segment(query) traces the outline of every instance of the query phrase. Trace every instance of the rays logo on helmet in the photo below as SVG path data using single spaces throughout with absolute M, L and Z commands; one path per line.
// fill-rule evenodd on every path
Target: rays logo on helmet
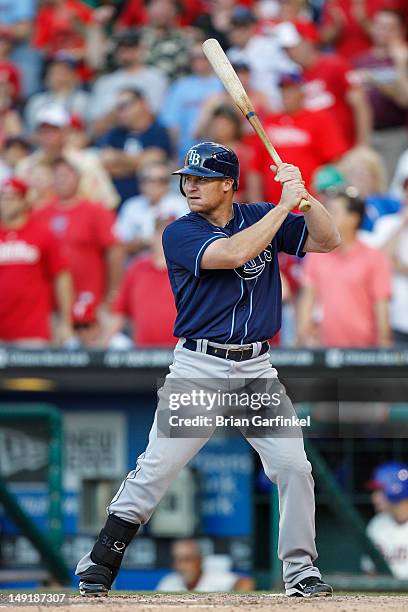
M 240 267 L 235 269 L 234 270 L 239 277 L 245 280 L 248 280 L 256 278 L 261 275 L 265 268 L 268 262 L 272 261 L 272 249 L 271 245 L 267 245 L 269 246 L 259 255 L 255 258 L 250 260 Z
M 200 156 L 196 149 L 191 149 L 188 156 L 188 161 L 189 165 L 199 165 L 201 160 Z

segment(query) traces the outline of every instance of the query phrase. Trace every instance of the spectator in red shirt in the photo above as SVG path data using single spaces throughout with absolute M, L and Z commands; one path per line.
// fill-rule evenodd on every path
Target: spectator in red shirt
M 35 46 L 43 50 L 49 57 L 59 51 L 68 51 L 75 52 L 78 59 L 83 58 L 86 44 L 85 36 L 86 28 L 93 22 L 93 10 L 80 0 L 49 0 L 40 7 L 35 20 L 33 41 Z
M 381 251 L 367 246 L 357 239 L 357 232 L 364 215 L 364 202 L 360 198 L 341 193 L 328 202 L 328 207 L 341 234 L 341 246 L 324 257 L 316 252 L 306 257 L 304 265 L 304 291 L 299 305 L 298 318 L 298 336 L 300 345 L 309 345 L 317 342 L 313 336 L 315 305 L 319 304 L 321 310 L 317 343 L 326 346 L 349 347 L 361 348 L 379 346 L 389 346 L 391 341 L 388 309 L 391 292 L 391 268 L 390 261 Z
M 67 270 L 67 266 L 61 255 L 59 244 L 45 226 L 36 220 L 30 215 L 26 201 L 27 185 L 18 179 L 10 178 L 3 184 L 0 195 L 0 341 L 5 342 L 21 343 L 32 346 L 41 346 L 51 342 L 52 289 L 53 288 L 60 316 L 58 331 L 59 340 L 63 342 L 73 334 L 70 321 L 72 298 L 72 289 L 71 278 Z
M 114 215 L 99 203 L 83 199 L 78 193 L 80 178 L 78 171 L 68 160 L 61 158 L 54 161 L 54 190 L 57 198 L 35 214 L 48 227 L 59 240 L 74 280 L 75 298 L 84 293 L 92 294 L 98 308 L 103 302 L 110 303 L 113 299 L 121 279 L 123 266 L 123 251 L 113 231 Z
M 373 114 L 373 125 L 372 146 L 381 154 L 389 176 L 393 175 L 399 158 L 408 145 L 408 133 L 407 129 L 408 111 L 408 46 L 405 39 L 406 33 L 406 27 L 400 14 L 394 11 L 386 10 L 381 10 L 374 17 L 372 29 L 373 44 L 370 50 L 354 59 L 353 65 L 356 69 L 356 74 L 365 87 Z
M 367 2 L 364 0 L 327 0 L 323 7 L 321 29 L 321 37 L 324 42 L 333 45 L 338 53 L 349 60 L 370 47 L 370 28 L 371 24 L 370 19 L 373 13 L 371 6 L 379 4 L 378 0 L 371 0 Z
M 177 339 L 173 336 L 173 331 L 176 314 L 176 310 L 168 276 L 162 244 L 162 234 L 170 219 L 156 221 L 156 229 L 151 244 L 151 253 L 147 255 L 136 259 L 128 269 L 120 289 L 119 294 L 113 308 L 113 316 L 107 336 L 106 343 L 108 345 L 112 337 L 123 328 L 127 319 L 131 320 L 133 331 L 133 337 L 135 345 L 141 347 L 174 347 Z
M 328 110 L 346 138 L 349 149 L 356 144 L 368 144 L 371 130 L 371 118 L 370 107 L 364 91 L 353 76 L 351 67 L 346 60 L 337 54 L 323 54 L 317 49 L 315 40 L 306 35 L 300 33 L 294 24 L 287 23 L 279 29 L 279 36 L 282 46 L 290 58 L 301 67 L 304 81 L 305 107 L 311 110 Z
M 303 178 L 307 189 L 311 190 L 313 174 L 317 167 L 336 160 L 347 150 L 347 144 L 342 133 L 327 111 L 312 111 L 304 108 L 303 102 L 302 79 L 297 75 L 288 74 L 283 76 L 280 82 L 284 109 L 284 113 L 267 116 L 263 126 L 285 162 L 293 164 L 301 168 Z M 254 136 L 254 145 L 255 151 L 248 175 L 248 191 L 250 200 L 258 201 L 264 199 L 272 203 L 280 201 L 281 187 L 277 182 L 269 179 L 269 169 L 271 160 L 263 145 L 258 138 Z
M 352 60 L 371 46 L 371 36 L 372 18 L 378 11 L 384 8 L 396 10 L 408 17 L 408 6 L 405 0 L 326 0 L 323 7 L 321 30 L 321 37 L 324 42 L 334 46 L 337 52 L 347 59 Z

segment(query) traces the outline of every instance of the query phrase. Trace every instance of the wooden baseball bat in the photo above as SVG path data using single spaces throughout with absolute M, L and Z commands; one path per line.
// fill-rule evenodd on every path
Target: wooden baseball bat
M 274 163 L 278 166 L 282 164 L 282 160 L 271 142 L 255 112 L 253 105 L 240 80 L 225 53 L 216 39 L 207 39 L 202 45 L 203 51 L 214 70 L 235 103 L 240 110 L 252 126 L 266 148 Z M 306 199 L 302 199 L 299 205 L 300 212 L 306 212 L 310 209 L 311 205 Z

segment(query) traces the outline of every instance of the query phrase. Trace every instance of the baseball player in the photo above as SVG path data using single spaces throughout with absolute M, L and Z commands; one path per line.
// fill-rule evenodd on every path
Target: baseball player
M 408 464 L 396 462 L 387 462 L 377 467 L 373 475 L 373 479 L 369 482 L 369 486 L 376 494 L 381 493 L 384 499 L 380 510 L 370 521 L 367 526 L 367 535 L 380 550 L 388 563 L 394 576 L 400 579 L 408 579 Z M 369 557 L 364 557 L 362 561 L 363 568 L 370 573 L 375 569 Z M 378 509 L 378 498 L 374 496 L 373 501 L 374 506 Z
M 277 373 L 270 363 L 268 340 L 278 331 L 281 321 L 281 288 L 278 261 L 278 250 L 302 257 L 306 251 L 327 252 L 339 245 L 340 239 L 333 220 L 322 205 L 307 193 L 299 169 L 291 164 L 281 164 L 274 178 L 282 184 L 282 195 L 278 206 L 268 203 L 240 204 L 232 202 L 239 183 L 239 160 L 232 150 L 216 143 L 207 142 L 194 145 L 187 153 L 184 167 L 174 173 L 180 175 L 180 188 L 192 212 L 170 224 L 164 232 L 163 241 L 169 276 L 177 308 L 175 334 L 179 339 L 170 371 L 159 394 L 159 403 L 146 451 L 138 457 L 136 467 L 126 477 L 108 508 L 108 518 L 91 552 L 81 559 L 76 569 L 82 595 L 106 595 L 119 570 L 125 551 L 141 525 L 146 523 L 178 472 L 207 442 L 203 437 L 176 439 L 158 435 L 158 415 L 168 400 L 168 389 L 175 380 L 204 379 L 277 379 Z M 248 437 L 248 441 L 260 455 L 267 477 L 278 485 L 281 518 L 278 554 L 283 563 L 283 575 L 287 596 L 315 597 L 332 595 L 332 587 L 322 581 L 320 572 L 313 562 L 316 558 L 314 515 L 314 485 L 310 465 L 305 454 L 302 436 L 292 437 Z M 303 197 L 308 199 L 313 205 L 304 216 L 291 213 Z

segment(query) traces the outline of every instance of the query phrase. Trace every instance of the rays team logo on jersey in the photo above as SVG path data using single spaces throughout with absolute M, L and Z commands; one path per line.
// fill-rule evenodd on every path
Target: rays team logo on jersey
M 196 166 L 200 165 L 201 158 L 199 154 L 196 149 L 191 149 L 193 150 L 190 150 L 188 158 L 188 164 L 191 165 Z
M 259 277 L 263 272 L 267 264 L 272 261 L 273 255 L 272 250 L 272 246 L 268 244 L 268 247 L 259 255 L 255 258 L 250 260 L 240 267 L 234 269 L 237 275 L 241 278 L 247 280 L 253 279 Z

